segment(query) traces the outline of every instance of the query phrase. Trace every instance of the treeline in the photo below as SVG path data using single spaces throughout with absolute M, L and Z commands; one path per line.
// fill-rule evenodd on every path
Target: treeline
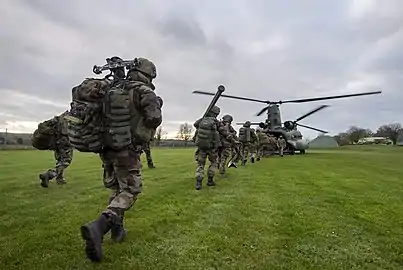
M 337 141 L 339 145 L 357 144 L 361 139 L 369 137 L 383 137 L 391 140 L 394 146 L 397 144 L 399 137 L 403 132 L 403 129 L 400 123 L 394 123 L 392 124 L 386 124 L 379 127 L 376 131 L 372 131 L 371 129 L 363 128 L 355 126 L 352 126 L 345 132 L 340 133 L 333 137 Z

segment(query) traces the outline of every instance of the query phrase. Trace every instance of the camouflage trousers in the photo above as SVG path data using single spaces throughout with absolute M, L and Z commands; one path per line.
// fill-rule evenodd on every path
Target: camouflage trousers
M 208 159 L 210 163 L 207 174 L 209 178 L 213 178 L 215 174 L 215 171 L 217 167 L 217 160 L 218 152 L 217 148 L 207 148 L 209 149 L 198 148 L 197 150 L 198 154 L 197 161 L 198 165 L 196 171 L 196 180 L 201 181 L 204 177 L 204 170 L 207 159 Z
M 260 158 L 263 157 L 267 156 L 269 151 L 270 151 L 270 145 L 268 144 L 261 144 L 259 147 L 257 156 Z
M 142 146 L 142 150 L 146 155 L 146 157 L 147 163 L 149 167 L 153 165 L 153 162 L 151 154 L 150 143 L 144 143 Z
M 224 174 L 226 170 L 226 167 L 227 161 L 231 153 L 232 148 L 230 147 L 220 147 L 218 150 L 218 164 L 219 172 L 220 174 Z
M 141 170 L 142 166 L 140 158 L 142 146 L 136 146 L 126 150 L 116 151 L 109 150 L 101 154 L 100 157 L 103 163 L 103 181 L 105 187 L 111 189 L 111 193 L 108 202 L 107 210 L 104 212 L 113 212 L 119 216 L 123 216 L 125 211 L 129 210 L 133 205 L 142 191 L 142 179 Z
M 240 158 L 241 159 L 244 161 L 246 161 L 248 159 L 249 155 L 252 155 L 253 153 L 253 149 L 251 143 L 247 142 L 243 142 L 240 149 L 240 152 L 242 156 L 239 156 L 237 157 L 235 162 L 238 162 Z
M 60 147 L 55 150 L 54 151 L 54 157 L 56 161 L 56 166 L 53 168 L 48 170 L 48 172 L 47 172 L 51 178 L 56 178 L 56 181 L 65 181 L 64 178 L 64 170 L 71 164 L 73 156 L 73 148 L 71 147 Z

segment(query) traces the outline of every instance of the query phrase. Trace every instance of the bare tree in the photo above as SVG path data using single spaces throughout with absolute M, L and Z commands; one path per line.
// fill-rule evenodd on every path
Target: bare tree
M 190 141 L 192 137 L 193 129 L 192 125 L 188 124 L 189 123 L 185 123 L 180 125 L 177 136 L 178 139 L 184 140 L 185 144 L 185 148 L 187 145 L 188 141 Z
M 372 131 L 370 129 L 366 129 L 354 126 L 351 126 L 347 132 L 349 141 L 353 143 L 357 143 L 360 139 L 367 137 L 369 137 L 373 135 Z
M 157 130 L 154 137 L 157 147 L 158 146 L 160 145 L 162 139 L 163 131 L 162 126 L 160 126 Z
M 401 124 L 397 123 L 392 123 L 394 124 L 383 125 L 380 127 L 378 129 L 376 133 L 377 136 L 380 136 L 388 138 L 393 142 L 393 145 L 396 145 L 400 132 L 402 132 L 403 130 Z

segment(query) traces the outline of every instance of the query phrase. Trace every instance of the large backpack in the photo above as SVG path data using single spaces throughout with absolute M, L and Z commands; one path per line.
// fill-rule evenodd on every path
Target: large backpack
M 251 132 L 250 128 L 242 127 L 241 127 L 239 131 L 239 141 L 242 142 L 251 142 Z
M 34 131 L 32 138 L 31 137 L 32 146 L 39 150 L 55 150 L 56 148 L 58 125 L 57 121 L 55 118 L 51 118 L 53 119 L 47 120 L 38 124 L 38 128 Z
M 68 130 L 69 139 L 73 147 L 82 152 L 89 152 L 100 153 L 105 148 L 113 149 L 118 151 L 127 147 L 131 144 L 133 139 L 140 143 L 150 141 L 153 130 L 145 128 L 141 114 L 138 109 L 139 105 L 135 102 L 139 100 L 136 89 L 145 85 L 139 82 L 122 81 L 113 85 L 105 79 L 87 79 L 81 84 L 73 88 L 73 99 L 71 106 L 70 115 L 66 117 L 69 121 Z
M 98 153 L 102 151 L 103 147 L 103 136 L 104 132 L 103 115 L 103 99 L 110 84 L 106 79 L 99 79 L 89 78 L 84 80 L 81 84 L 72 89 L 72 101 L 70 104 L 70 109 L 69 114 L 64 117 L 68 122 L 67 131 L 70 142 L 72 146 L 79 151 L 84 152 L 91 152 Z
M 218 146 L 219 142 L 219 135 L 217 129 L 216 119 L 213 117 L 205 117 L 201 119 L 201 120 L 198 127 L 196 139 L 195 143 L 198 147 L 203 148 L 215 148 Z

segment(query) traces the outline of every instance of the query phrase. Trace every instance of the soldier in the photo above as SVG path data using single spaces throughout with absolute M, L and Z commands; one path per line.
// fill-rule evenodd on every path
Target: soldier
M 255 129 L 251 128 L 251 138 L 250 149 L 251 159 L 250 157 L 251 163 L 254 163 L 257 152 L 258 144 L 258 139 L 256 134 Z
M 69 139 L 67 135 L 67 123 L 64 117 L 68 111 L 66 111 L 60 115 L 56 116 L 50 120 L 46 121 L 53 130 L 55 145 L 53 150 L 56 163 L 55 167 L 44 172 L 38 175 L 41 181 L 41 186 L 47 188 L 50 180 L 56 178 L 56 183 L 59 185 L 67 184 L 64 177 L 64 171 L 71 163 L 73 155 L 73 149 L 70 144 Z
M 198 148 L 198 166 L 196 172 L 196 190 L 200 190 L 202 187 L 202 181 L 204 177 L 204 169 L 207 157 L 211 163 L 208 169 L 208 177 L 207 186 L 215 186 L 214 178 L 215 170 L 217 166 L 218 146 L 220 142 L 220 135 L 232 143 L 238 143 L 232 136 L 225 128 L 222 123 L 217 120 L 217 116 L 218 116 L 220 112 L 220 107 L 214 106 L 208 113 L 206 117 L 199 119 L 194 123 L 194 127 L 196 128 L 197 132 L 195 143 Z
M 268 150 L 269 152 L 270 146 L 270 142 L 269 137 L 266 133 L 262 132 L 258 132 L 257 135 L 259 143 L 258 155 L 257 160 L 259 160 L 263 157 L 266 157 Z
M 219 158 L 218 162 L 219 166 L 219 172 L 221 175 L 225 173 L 226 169 L 226 165 L 228 158 L 229 157 L 231 153 L 232 147 L 231 141 L 227 140 L 226 137 L 225 137 L 221 135 L 221 146 L 219 150 Z M 236 139 L 236 131 L 232 126 L 231 124 L 234 118 L 230 115 L 224 115 L 221 122 L 225 128 L 227 133 L 231 133 L 234 139 Z
M 238 157 L 236 162 L 241 158 L 242 158 L 242 166 L 246 165 L 247 160 L 250 152 L 251 152 L 251 142 L 256 140 L 255 135 L 256 137 L 255 133 L 252 133 L 250 128 L 251 124 L 250 121 L 246 121 L 239 131 L 239 140 L 241 143 L 241 152 L 242 156 L 243 157 Z
M 279 149 L 279 154 L 282 158 L 283 157 L 283 153 L 284 149 L 286 146 L 286 140 L 282 137 L 284 136 L 280 135 L 277 142 L 277 145 Z
M 146 157 L 148 168 L 152 169 L 155 168 L 152 158 L 151 153 L 150 143 L 153 141 L 155 136 L 156 130 L 154 130 L 152 134 L 151 141 L 149 142 L 144 143 L 142 146 L 142 153 L 143 151 L 146 155 Z M 157 96 L 158 99 L 160 104 L 160 108 L 162 109 L 163 103 L 163 101 L 161 97 L 159 96 Z
M 112 86 L 126 89 L 130 89 L 129 100 L 130 106 L 133 107 L 138 114 L 131 116 L 135 119 L 141 119 L 136 122 L 130 121 L 130 129 L 136 131 L 132 133 L 131 144 L 127 147 L 121 150 L 113 150 L 107 147 L 100 155 L 103 162 L 104 172 L 104 185 L 111 190 L 111 194 L 107 208 L 102 212 L 98 219 L 82 226 L 81 231 L 82 236 L 86 242 L 86 254 L 89 259 L 93 261 L 100 261 L 102 258 L 102 244 L 103 236 L 111 229 L 111 238 L 116 242 L 122 242 L 126 235 L 126 231 L 123 227 L 124 215 L 133 205 L 142 191 L 141 163 L 140 156 L 142 141 L 140 138 L 146 140 L 147 134 L 151 134 L 162 122 L 162 117 L 160 103 L 154 91 L 155 88 L 151 81 L 157 77 L 155 65 L 149 60 L 142 58 L 137 58 L 134 67 L 130 69 L 126 77 L 116 85 Z M 117 137 L 125 135 L 115 134 L 110 134 L 116 136 L 116 141 L 120 142 L 123 138 Z M 116 117 L 114 121 L 119 121 L 120 117 Z

